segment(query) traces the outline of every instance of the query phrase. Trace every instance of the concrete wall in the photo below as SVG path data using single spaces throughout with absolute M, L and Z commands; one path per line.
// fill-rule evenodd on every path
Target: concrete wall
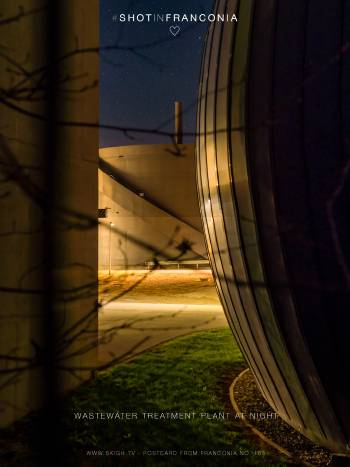
M 100 157 L 113 167 L 125 183 L 139 192 L 143 192 L 147 199 L 202 232 L 196 185 L 194 145 L 189 144 L 176 146 L 172 145 L 157 144 L 159 145 L 135 145 L 100 149 Z
M 31 360 L 37 353 L 37 347 L 43 344 L 42 324 L 46 311 L 45 287 L 46 283 L 44 261 L 47 242 L 45 226 L 52 210 L 45 212 L 45 165 L 50 154 L 45 153 L 45 123 L 25 114 L 29 112 L 45 116 L 47 103 L 41 94 L 41 101 L 8 99 L 0 112 L 0 169 L 1 173 L 0 196 L 0 255 L 1 259 L 0 278 L 1 297 L 0 302 L 1 334 L 0 343 L 1 367 L 9 372 L 0 374 L 0 425 L 6 425 L 42 404 L 44 383 L 39 362 Z M 79 338 L 74 338 L 71 328 L 97 304 L 97 228 L 95 224 L 97 205 L 97 175 L 98 129 L 67 126 L 56 127 L 57 145 L 55 149 L 56 157 L 55 195 L 57 224 L 53 228 L 53 287 L 60 290 L 60 297 L 52 304 L 62 333 L 67 332 L 67 340 L 63 345 L 61 365 L 78 367 L 95 365 L 95 349 L 84 352 L 78 351 L 88 342 L 82 325 L 74 328 L 76 333 L 82 331 Z M 60 71 L 67 76 L 81 76 L 81 78 L 63 83 L 57 97 L 59 118 L 63 120 L 98 122 L 98 92 L 96 86 L 84 92 L 65 92 L 65 88 L 76 89 L 91 85 L 98 77 L 98 55 L 94 53 L 80 53 L 77 48 L 98 47 L 98 0 L 71 2 L 64 0 L 60 2 L 59 31 L 64 32 L 59 43 L 59 56 L 75 52 L 60 62 Z M 23 69 L 30 72 L 46 65 L 46 10 L 33 14 L 20 16 L 17 20 L 1 26 L 1 47 L 10 58 L 0 58 L 0 85 L 2 90 L 9 89 L 24 77 L 18 74 Z M 31 0 L 6 0 L 1 3 L 1 19 L 16 16 L 21 5 L 25 12 L 42 7 L 46 2 Z M 79 380 L 63 370 L 59 377 L 62 390 L 76 385 Z M 97 329 L 97 316 L 93 315 L 83 326 L 93 330 Z M 24 86 L 35 86 L 36 80 L 24 80 Z M 84 379 L 90 373 L 78 372 Z M 89 284 L 84 293 L 77 292 Z M 8 356 L 22 358 L 16 362 Z M 24 369 L 28 362 L 34 368 Z M 13 109 L 13 104 L 21 109 Z
M 103 167 L 111 177 L 101 171 L 99 179 L 99 208 L 110 207 L 110 217 L 101 223 L 99 230 L 99 269 L 107 269 L 109 261 L 109 221 L 114 224 L 111 237 L 112 267 L 122 267 L 126 265 L 140 265 L 151 259 L 158 250 L 160 259 L 177 257 L 181 253 L 176 247 L 184 241 L 190 242 L 193 250 L 188 252 L 182 258 L 206 257 L 204 238 L 202 232 L 197 196 L 195 174 L 194 145 L 179 145 L 177 149 L 172 145 L 135 145 L 100 149 L 100 156 L 104 163 Z
M 109 242 L 111 242 L 111 267 L 116 269 L 128 266 L 144 265 L 145 261 L 151 261 L 156 253 L 159 259 L 173 258 L 178 256 L 181 252 L 176 247 L 184 241 L 190 241 L 192 245 L 190 250 L 181 259 L 187 259 L 206 255 L 202 233 L 178 219 L 170 215 L 144 198 L 136 194 L 103 172 L 99 169 L 99 207 L 110 207 L 108 219 L 100 219 L 99 234 L 99 269 L 109 269 Z M 115 224 L 110 227 L 110 223 Z

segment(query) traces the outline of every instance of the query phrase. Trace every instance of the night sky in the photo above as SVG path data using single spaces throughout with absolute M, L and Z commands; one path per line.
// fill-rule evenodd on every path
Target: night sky
M 209 23 L 181 23 L 181 31 L 175 38 L 169 31 L 169 27 L 177 23 L 136 23 L 130 22 L 122 23 L 112 20 L 114 16 L 123 13 L 207 13 L 211 12 L 213 0 L 100 0 L 100 47 L 116 45 L 122 48 L 139 46 L 134 51 L 124 50 L 103 51 L 100 55 L 100 123 L 125 127 L 154 129 L 159 128 L 166 131 L 173 131 L 174 100 L 183 101 L 184 111 L 184 132 L 195 132 L 196 106 L 201 59 L 205 36 Z M 120 132 L 101 129 L 100 134 L 100 147 L 116 146 L 133 144 L 170 142 L 169 137 L 131 133 L 133 140 Z M 194 137 L 186 137 L 183 142 L 194 142 Z M 143 47 L 150 43 L 155 45 Z

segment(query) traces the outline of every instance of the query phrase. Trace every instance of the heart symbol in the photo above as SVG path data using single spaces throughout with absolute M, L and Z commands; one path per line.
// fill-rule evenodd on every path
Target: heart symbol
M 170 29 L 170 33 L 174 36 L 177 36 L 180 31 L 180 27 L 178 26 L 170 26 L 169 31 Z

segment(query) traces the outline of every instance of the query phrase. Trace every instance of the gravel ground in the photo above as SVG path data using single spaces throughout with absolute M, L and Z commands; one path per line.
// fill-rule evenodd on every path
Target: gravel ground
M 294 461 L 301 465 L 326 466 L 331 465 L 331 453 L 327 450 L 313 443 L 291 427 L 279 417 L 267 419 L 263 419 L 258 416 L 255 418 L 249 418 L 248 422 L 261 432 L 268 438 L 294 455 Z M 274 412 L 262 396 L 256 384 L 251 371 L 247 371 L 237 382 L 234 389 L 234 396 L 237 404 L 243 414 L 248 414 L 252 413 L 256 414 L 260 413 L 264 414 Z
M 117 299 L 121 301 L 152 303 L 196 304 L 219 304 L 213 278 L 210 270 L 165 270 L 143 271 L 122 271 L 114 272 L 111 277 L 103 273 L 99 275 L 99 291 L 101 300 L 106 300 Z

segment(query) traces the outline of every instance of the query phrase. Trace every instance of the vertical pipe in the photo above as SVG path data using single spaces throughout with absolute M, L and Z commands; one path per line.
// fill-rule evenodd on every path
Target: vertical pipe
M 111 274 L 111 240 L 112 224 L 113 226 L 112 222 L 109 222 L 109 255 L 108 253 L 109 261 L 109 277 Z
M 182 144 L 182 135 L 183 131 L 182 124 L 182 102 L 178 101 L 175 101 L 175 132 L 174 137 L 176 145 L 177 144 Z

